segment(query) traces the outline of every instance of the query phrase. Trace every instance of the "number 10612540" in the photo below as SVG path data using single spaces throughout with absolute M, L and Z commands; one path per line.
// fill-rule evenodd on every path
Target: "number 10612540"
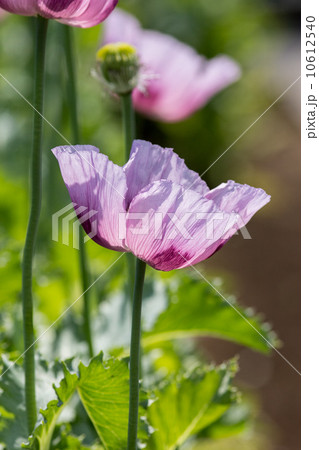
M 315 16 L 307 16 L 306 19 L 306 51 L 305 49 L 306 55 L 306 77 L 315 77 L 316 63 L 316 43 L 315 20 Z

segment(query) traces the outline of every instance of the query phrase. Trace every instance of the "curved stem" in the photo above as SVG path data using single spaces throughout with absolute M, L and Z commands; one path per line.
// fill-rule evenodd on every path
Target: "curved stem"
M 122 104 L 123 126 L 124 132 L 125 154 L 125 159 L 126 161 L 130 158 L 130 153 L 133 141 L 135 138 L 135 115 L 132 103 L 132 97 L 131 93 L 121 96 Z M 128 279 L 128 297 L 132 302 L 132 296 L 133 292 L 134 282 L 135 257 L 131 253 L 127 253 L 126 256 L 127 261 Z
M 41 146 L 43 122 L 42 116 L 43 110 L 44 82 L 44 72 L 46 40 L 48 21 L 42 17 L 37 17 L 36 22 L 36 46 L 34 76 L 34 109 L 33 130 L 33 141 L 31 163 L 31 205 L 22 263 L 22 291 L 23 313 L 24 342 L 25 356 L 24 362 L 25 378 L 25 396 L 28 427 L 29 433 L 32 433 L 37 418 L 35 384 L 35 361 L 33 315 L 32 274 L 33 257 L 36 240 L 41 207 L 42 193 L 42 151 Z
M 129 414 L 128 435 L 127 450 L 136 450 L 137 446 L 137 442 L 139 399 L 139 378 L 140 356 L 141 317 L 143 289 L 145 275 L 146 263 L 138 259 L 136 261 L 136 267 L 134 293 L 133 303 L 131 335 L 130 358 L 130 393 Z
M 72 34 L 72 29 L 67 26 L 63 26 L 64 32 L 64 45 L 67 71 L 68 75 L 68 84 L 67 88 L 68 98 L 68 105 L 72 132 L 74 143 L 78 144 L 80 141 L 80 134 L 77 108 L 76 77 L 74 67 L 74 56 Z M 90 275 L 88 265 L 88 260 L 84 240 L 85 235 L 84 230 L 80 226 L 79 239 L 79 263 L 81 278 L 83 297 L 83 329 L 90 357 L 92 357 L 94 353 L 92 340 L 91 327 L 90 289 Z

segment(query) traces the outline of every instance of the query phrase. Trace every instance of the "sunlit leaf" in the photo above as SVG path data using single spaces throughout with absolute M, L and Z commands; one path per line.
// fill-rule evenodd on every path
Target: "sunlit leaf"
M 60 382 L 59 386 L 55 388 L 56 397 L 48 403 L 46 409 L 41 410 L 42 418 L 37 425 L 25 448 L 47 450 L 51 448 L 51 442 L 54 430 L 60 415 L 74 394 L 77 393 L 104 447 L 110 450 L 119 450 L 126 447 L 128 416 L 129 386 L 129 371 L 127 361 L 123 360 L 117 360 L 112 358 L 104 363 L 102 353 L 90 361 L 87 367 L 80 362 L 78 373 L 71 371 L 64 365 L 64 376 Z M 145 421 L 140 419 L 139 438 L 142 442 L 148 438 L 148 427 Z M 73 439 L 70 435 L 66 442 L 70 441 L 75 448 L 86 448 L 80 446 L 81 441 Z M 140 402 L 147 406 L 146 397 L 142 393 Z
M 217 420 L 207 429 L 206 435 L 210 437 L 215 440 L 227 438 L 233 436 L 240 434 L 247 428 L 251 421 L 249 421 L 251 412 L 249 409 L 248 404 L 243 403 L 233 405 Z
M 236 395 L 231 386 L 231 382 L 237 368 L 236 363 L 232 361 L 229 365 L 217 368 L 211 367 L 195 369 L 189 373 L 179 375 L 171 379 L 157 389 L 154 393 L 157 400 L 148 408 L 148 417 L 150 424 L 155 430 L 148 441 L 147 450 L 173 450 L 182 445 L 191 436 L 198 433 L 202 429 L 218 418 L 236 401 Z
M 104 450 L 103 446 L 97 443 L 92 443 L 88 445 L 83 444 L 84 435 L 78 436 L 74 436 L 71 432 L 71 428 L 70 424 L 63 423 L 57 426 L 52 440 L 50 449 L 55 450 Z
M 34 450 L 36 441 L 40 450 L 49 450 L 52 437 L 57 421 L 64 408 L 75 392 L 78 379 L 77 374 L 71 374 L 68 369 L 64 365 L 64 377 L 61 381 L 59 387 L 55 388 L 57 399 L 51 400 L 45 409 L 40 411 L 43 417 L 36 427 L 32 435 L 29 439 L 29 443 L 23 447 Z
M 77 389 L 83 404 L 102 442 L 107 449 L 119 450 L 126 447 L 128 419 L 129 391 L 129 372 L 127 363 L 122 360 L 111 359 L 104 365 L 99 357 L 93 359 L 88 367 L 80 365 L 80 374 Z M 147 425 L 141 421 L 139 433 L 139 437 L 142 441 L 147 438 Z M 141 402 L 146 399 L 141 395 Z
M 181 338 L 207 336 L 223 338 L 265 353 L 271 350 L 270 344 L 276 346 L 278 342 L 275 335 L 267 323 L 262 323 L 259 317 L 253 314 L 249 309 L 245 310 L 232 300 L 225 297 L 227 301 L 203 280 L 192 279 L 184 275 L 180 279 L 175 279 L 168 289 L 167 296 L 169 303 L 168 308 L 160 314 L 153 328 L 144 334 L 143 345 L 149 347 L 158 345 L 164 341 Z

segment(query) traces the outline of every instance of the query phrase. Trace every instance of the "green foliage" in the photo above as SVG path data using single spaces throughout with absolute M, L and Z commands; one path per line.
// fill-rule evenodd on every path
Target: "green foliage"
M 50 448 L 53 448 L 59 450 L 85 450 L 90 448 L 93 450 L 103 450 L 103 447 L 96 445 L 94 445 L 90 447 L 83 445 L 81 437 L 76 437 L 69 434 L 62 429 L 65 426 L 61 425 L 63 426 L 58 427 L 58 438 L 54 440 L 53 438 L 53 440 Z
M 64 376 L 60 383 L 59 387 L 55 387 L 56 399 L 49 401 L 46 408 L 41 411 L 43 418 L 37 425 L 28 443 L 23 448 L 49 450 L 54 430 L 60 415 L 73 396 L 77 392 L 86 411 L 104 447 L 110 450 L 120 450 L 126 446 L 129 390 L 129 372 L 127 362 L 123 360 L 110 359 L 103 363 L 103 355 L 99 354 L 86 366 L 80 363 L 78 373 L 70 371 L 64 363 L 63 368 Z M 148 436 L 148 427 L 145 421 L 140 419 L 139 439 L 144 442 Z M 83 448 L 80 440 L 64 434 L 64 445 L 69 442 L 74 446 L 70 448 Z M 145 407 L 147 404 L 147 397 L 141 393 L 141 402 Z
M 127 362 L 119 360 L 111 359 L 104 366 L 102 362 L 102 355 L 92 359 L 88 368 L 81 364 L 79 368 L 79 379 L 77 389 L 83 404 L 102 442 L 107 449 L 112 450 L 117 450 L 126 447 L 128 416 L 129 392 L 129 372 Z M 140 424 L 139 438 L 144 441 L 147 437 L 147 425 L 142 420 Z M 141 395 L 140 401 L 147 404 L 146 396 Z
M 179 273 L 179 277 L 172 279 L 167 292 L 168 308 L 159 315 L 152 329 L 143 335 L 143 346 L 148 347 L 160 345 L 161 342 L 173 339 L 191 337 L 210 336 L 222 338 L 241 344 L 267 354 L 271 349 L 267 341 L 276 346 L 278 342 L 274 333 L 269 328 L 269 324 L 263 324 L 258 316 L 252 316 L 251 312 L 242 308 L 231 299 L 225 301 L 212 287 L 200 280 L 190 278 Z
M 90 448 L 97 450 L 104 448 L 111 450 L 121 450 L 126 447 L 129 388 L 129 374 L 127 361 L 111 358 L 104 362 L 101 353 L 86 366 L 80 363 L 78 372 L 73 371 L 71 362 L 49 364 L 37 357 L 37 390 L 39 403 L 47 406 L 41 410 L 35 429 L 26 444 L 27 430 L 25 416 L 22 366 L 13 365 L 3 356 L 2 371 L 10 368 L 0 380 L 1 398 L 0 443 L 4 444 L 7 450 L 16 450 L 22 447 L 34 450 L 80 450 Z M 179 373 L 164 380 L 148 394 L 141 392 L 139 438 L 140 444 L 151 450 L 173 449 L 185 442 L 191 436 L 197 435 L 203 430 L 208 430 L 206 436 L 212 436 L 213 425 L 227 436 L 232 434 L 236 420 L 227 418 L 227 414 L 236 402 L 238 395 L 231 385 L 238 366 L 234 360 L 219 367 L 197 367 L 190 370 L 182 369 Z M 96 442 L 84 444 L 85 428 L 81 428 L 81 434 L 77 436 L 69 424 L 61 423 L 61 415 L 65 409 L 73 410 L 77 405 L 72 400 L 77 394 L 94 427 L 102 445 Z M 50 381 L 59 380 L 58 386 L 48 390 Z M 227 422 L 230 428 L 227 435 Z M 152 403 L 147 399 L 152 397 Z
M 191 372 L 178 375 L 158 387 L 154 393 L 157 399 L 148 409 L 148 418 L 151 425 L 155 430 L 148 441 L 147 450 L 174 450 L 183 444 L 190 437 L 209 425 L 220 417 L 236 400 L 236 395 L 230 384 L 237 369 L 236 363 L 232 362 L 225 366 L 219 367 L 195 368 Z
M 216 440 L 227 438 L 231 436 L 235 436 L 242 433 L 248 426 L 251 413 L 248 405 L 241 402 L 240 404 L 236 404 L 231 406 L 228 410 L 205 431 L 206 436 L 209 436 L 211 439 Z
M 8 450 L 21 448 L 21 443 L 27 439 L 28 433 L 27 428 L 24 398 L 24 373 L 21 365 L 21 361 L 9 360 L 5 355 L 1 355 L 1 362 L 0 393 L 0 443 L 4 443 Z M 36 357 L 36 388 L 39 408 L 44 407 L 54 394 L 52 384 L 61 378 L 62 374 L 62 364 L 57 361 L 50 364 L 38 356 Z
M 13 450 L 17 449 L 21 449 L 21 444 L 28 434 L 25 412 L 24 401 L 24 377 L 22 368 L 18 365 L 13 365 L 5 356 L 1 356 L 1 363 L 0 392 L 0 443 L 5 444 L 7 449 Z
M 92 443 L 88 446 L 83 444 L 84 435 L 79 436 L 75 436 L 71 434 L 71 428 L 69 424 L 63 424 L 57 425 L 51 444 L 51 448 L 55 450 L 89 450 L 87 449 L 96 450 L 104 450 L 104 447 L 97 443 Z
M 75 391 L 78 379 L 76 374 L 71 374 L 64 365 L 64 377 L 61 382 L 59 387 L 54 389 L 58 398 L 49 402 L 45 410 L 40 411 L 43 417 L 43 419 L 36 427 L 29 441 L 29 445 L 24 445 L 24 448 L 32 449 L 37 448 L 41 450 L 49 450 L 52 437 L 56 423 L 65 406 L 71 398 Z

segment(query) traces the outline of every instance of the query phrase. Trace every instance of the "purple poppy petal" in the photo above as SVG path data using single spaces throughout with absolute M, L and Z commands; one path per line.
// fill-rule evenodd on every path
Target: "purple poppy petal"
M 110 43 L 125 42 L 137 47 L 138 45 L 141 28 L 138 20 L 133 16 L 118 8 L 114 12 L 109 18 L 106 24 L 103 41 L 106 43 Z
M 185 93 L 181 93 L 180 98 L 180 107 L 173 112 L 175 110 L 171 110 L 170 117 L 170 121 L 174 121 L 181 120 L 187 117 L 197 110 L 204 106 L 211 97 L 239 79 L 241 72 L 237 63 L 232 59 L 225 55 L 219 55 L 209 60 L 202 58 L 202 61 L 198 61 L 197 72 L 192 82 L 185 89 Z
M 237 80 L 240 74 L 239 66 L 230 58 L 222 55 L 209 60 L 199 55 L 192 48 L 170 36 L 152 31 L 144 31 L 138 49 L 140 50 L 142 62 L 150 74 L 154 74 L 154 78 L 146 84 L 146 94 L 136 90 L 133 97 L 136 108 L 145 114 L 149 114 L 163 121 L 172 122 L 184 119 L 200 108 L 215 94 L 228 85 Z
M 37 0 L 39 14 L 40 14 L 48 18 L 55 19 L 66 18 L 70 17 L 74 15 L 79 15 L 86 11 L 89 2 L 86 0 Z
M 163 179 L 172 181 L 184 187 L 184 189 L 191 189 L 203 195 L 209 192 L 209 189 L 205 182 L 201 179 L 197 173 L 187 168 L 185 162 L 171 149 L 161 147 L 157 145 L 153 145 L 149 142 L 140 140 L 135 140 L 132 146 L 130 159 L 124 167 L 124 171 L 126 175 L 128 188 L 127 197 L 127 202 L 130 203 L 133 198 L 145 187 L 155 181 Z
M 23 15 L 36 15 L 38 14 L 49 19 L 54 19 L 69 25 L 86 28 L 94 26 L 104 21 L 113 10 L 117 4 L 119 0 L 0 0 L 0 7 L 10 12 Z
M 171 182 L 162 180 L 155 182 L 148 186 L 132 200 L 128 211 L 126 245 L 139 258 L 143 260 L 156 269 L 166 271 L 189 266 L 194 261 L 198 262 L 206 259 L 207 249 L 209 256 L 218 248 L 223 238 L 234 225 L 234 219 L 230 213 L 220 211 L 214 202 L 206 199 L 198 193 L 192 190 L 184 191 L 182 187 Z
M 218 250 L 220 250 L 237 231 L 248 223 L 255 213 L 268 203 L 271 198 L 263 189 L 252 187 L 248 185 L 242 185 L 231 180 L 226 183 L 223 183 L 205 195 L 205 198 L 212 200 L 219 210 L 223 211 L 232 215 L 234 222 L 232 226 L 220 241 L 218 244 L 217 248 L 207 248 L 207 249 L 200 259 L 195 259 L 191 261 L 191 264 L 195 264 L 200 261 L 209 257 Z
M 37 13 L 37 4 L 36 0 L 0 0 L 0 7 L 9 12 L 17 14 L 29 16 L 36 15 Z
M 125 216 L 126 212 L 125 196 L 127 188 L 125 175 L 122 168 L 112 163 L 106 155 L 99 153 L 97 147 L 82 145 L 72 147 L 66 146 L 62 147 L 58 147 L 52 150 L 58 160 L 63 178 L 68 190 L 78 216 L 85 230 L 95 242 L 107 248 L 120 251 L 126 251 L 123 239 L 119 230 L 120 216 L 121 214 Z
M 94 26 L 102 22 L 113 10 L 119 0 L 38 0 L 38 13 L 48 18 L 57 20 L 68 25 L 86 28 Z
M 166 122 L 174 122 L 184 119 L 200 108 L 215 94 L 238 79 L 240 75 L 239 65 L 229 57 L 221 55 L 209 60 L 199 54 L 189 46 L 168 35 L 159 32 L 141 29 L 137 20 L 128 14 L 117 9 L 106 24 L 105 43 L 116 42 L 124 40 L 137 48 L 142 66 L 142 73 L 141 77 L 143 89 L 133 91 L 133 99 L 135 108 L 142 113 Z M 123 29 L 124 36 L 120 35 Z
M 84 28 L 89 28 L 97 25 L 104 21 L 111 13 L 117 5 L 118 0 L 90 0 L 86 10 L 79 15 L 61 20 L 61 22 L 69 25 Z
M 230 180 L 226 183 L 223 183 L 214 189 L 205 194 L 205 198 L 212 200 L 221 210 L 232 213 L 234 212 L 240 215 L 243 225 L 246 225 L 255 213 L 270 201 L 271 197 L 262 189 L 240 184 Z

